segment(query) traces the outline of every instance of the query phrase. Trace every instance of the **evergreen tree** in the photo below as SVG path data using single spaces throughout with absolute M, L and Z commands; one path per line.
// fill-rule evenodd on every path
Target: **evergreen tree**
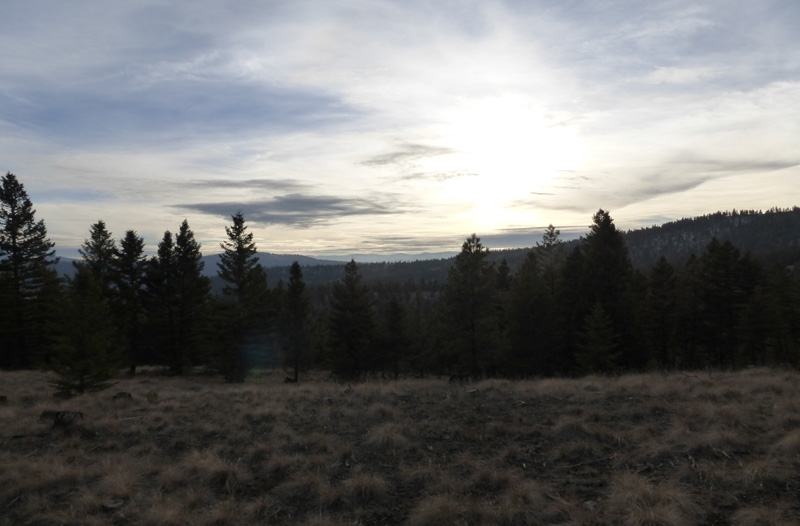
M 617 351 L 619 336 L 614 332 L 612 319 L 605 313 L 601 303 L 597 302 L 584 320 L 583 329 L 578 333 L 579 343 L 579 350 L 575 357 L 577 372 L 581 374 L 608 373 L 618 370 L 618 360 L 620 355 Z
M 111 234 L 107 229 L 104 221 L 99 220 L 94 224 L 90 226 L 90 238 L 85 240 L 79 251 L 83 259 L 82 263 L 76 262 L 73 265 L 85 264 L 102 285 L 105 298 L 109 297 L 114 275 L 115 258 L 117 253 L 116 243 Z
M 547 250 L 557 246 L 563 244 L 563 241 L 559 238 L 560 234 L 560 230 L 556 229 L 551 223 L 546 229 L 543 235 L 543 239 L 541 243 L 537 242 L 536 247 Z
M 188 221 L 184 220 L 174 241 L 171 233 L 167 230 L 158 246 L 158 254 L 149 264 L 147 282 L 150 317 L 154 326 L 151 330 L 157 337 L 157 343 L 161 351 L 162 358 L 169 366 L 172 374 L 180 374 L 188 367 L 202 363 L 206 359 L 204 346 L 210 296 L 210 280 L 202 274 L 203 266 L 201 248 L 189 226 Z
M 660 368 L 673 368 L 676 364 L 676 356 L 674 350 L 674 344 L 677 327 L 677 278 L 674 267 L 662 256 L 650 272 L 648 286 L 647 305 L 646 314 L 651 343 L 656 355 Z
M 450 343 L 449 366 L 458 370 L 459 374 L 466 373 L 473 377 L 478 377 L 485 373 L 492 373 L 496 369 L 498 358 L 497 353 L 500 342 L 500 333 L 497 312 L 497 297 L 496 293 L 497 275 L 494 266 L 485 260 L 489 250 L 484 248 L 477 236 L 473 234 L 463 244 L 461 250 L 449 272 L 443 295 L 443 301 L 448 329 L 448 339 Z
M 177 288 L 175 252 L 175 246 L 173 236 L 170 231 L 166 231 L 157 247 L 157 255 L 150 259 L 146 270 L 145 281 L 145 292 L 144 296 L 147 321 L 147 329 L 146 334 L 148 341 L 146 345 L 147 353 L 143 358 L 144 363 L 159 363 L 170 364 L 178 358 L 176 325 L 177 307 Z
M 677 319 L 676 342 L 678 346 L 678 367 L 691 369 L 705 366 L 705 358 L 702 354 L 703 323 L 702 318 L 702 295 L 700 289 L 701 280 L 698 259 L 693 254 L 685 263 L 684 268 L 677 281 L 676 302 Z
M 714 237 L 699 260 L 701 302 L 704 325 L 705 348 L 714 365 L 720 367 L 726 366 L 735 367 L 737 363 L 738 335 L 740 316 L 754 287 L 754 275 L 758 272 L 752 268 L 753 262 L 748 258 L 742 258 L 738 250 L 730 241 L 720 242 Z
M 373 309 L 369 288 L 361 283 L 362 278 L 355 261 L 351 260 L 345 267 L 345 274 L 342 280 L 334 285 L 331 298 L 330 321 L 332 361 L 332 372 L 342 379 L 350 378 L 355 379 L 363 377 L 370 367 L 371 357 L 369 353 L 374 330 Z
M 508 302 L 510 351 L 505 366 L 510 376 L 549 375 L 569 371 L 570 365 L 563 360 L 563 340 L 564 324 L 562 309 L 562 275 L 564 263 L 564 254 L 558 232 L 551 225 L 543 236 L 543 241 L 530 251 L 512 283 Z
M 426 370 L 429 370 L 432 364 L 432 331 L 431 327 L 435 318 L 431 302 L 425 300 L 423 291 L 417 290 L 414 295 L 410 311 L 407 315 L 407 325 L 409 332 L 409 352 L 410 364 L 416 376 L 423 377 Z
M 229 239 L 220 244 L 223 252 L 218 263 L 218 275 L 227 283 L 223 290 L 225 294 L 234 297 L 240 306 L 244 307 L 248 298 L 248 289 L 250 288 L 253 272 L 259 265 L 256 245 L 253 239 L 253 234 L 248 232 L 242 212 L 240 211 L 232 216 L 233 226 L 224 228 Z
M 742 338 L 746 347 L 749 360 L 752 365 L 790 365 L 796 367 L 800 362 L 800 298 L 800 282 L 792 278 L 790 269 L 782 265 L 774 265 L 763 277 L 759 285 L 750 297 L 742 315 Z
M 600 303 L 604 312 L 611 319 L 614 333 L 619 335 L 619 351 L 621 355 L 621 365 L 626 368 L 643 368 L 648 361 L 643 340 L 635 289 L 634 274 L 627 247 L 621 232 L 617 230 L 609 213 L 601 209 L 594 215 L 590 232 L 581 244 L 585 260 L 583 272 L 586 298 L 594 310 L 595 303 Z M 583 318 L 590 313 L 584 310 Z
M 290 266 L 290 275 L 288 287 L 283 297 L 279 321 L 281 335 L 283 340 L 284 354 L 284 363 L 293 370 L 293 381 L 297 382 L 299 378 L 299 372 L 309 366 L 310 356 L 310 329 L 311 325 L 310 312 L 310 300 L 307 293 L 300 264 L 296 261 Z
M 207 358 L 204 346 L 206 325 L 208 320 L 208 311 L 210 299 L 210 280 L 202 274 L 204 264 L 202 260 L 201 246 L 195 239 L 193 231 L 189 228 L 188 221 L 184 220 L 175 239 L 175 264 L 177 283 L 177 348 L 180 360 L 176 359 L 172 365 L 176 373 L 182 373 L 182 363 L 197 365 L 204 363 Z
M 0 182 L 0 288 L 4 294 L 4 310 L 8 309 L 8 316 L 0 328 L 0 366 L 7 368 L 30 367 L 33 363 L 33 357 L 39 350 L 33 345 L 37 331 L 35 302 L 46 281 L 56 279 L 47 266 L 56 264 L 54 245 L 47 237 L 46 227 L 43 220 L 35 221 L 35 211 L 25 189 L 13 173 L 8 172 Z
M 382 344 L 383 356 L 387 360 L 395 380 L 399 377 L 400 363 L 408 349 L 409 345 L 408 329 L 406 323 L 406 309 L 395 294 L 391 298 L 384 315 L 383 331 L 384 335 Z
M 119 250 L 115 249 L 112 268 L 112 281 L 115 288 L 113 310 L 127 350 L 127 358 L 130 374 L 135 374 L 136 367 L 144 362 L 144 341 L 142 334 L 144 323 L 144 314 L 143 291 L 145 283 L 147 267 L 147 262 L 144 252 L 144 240 L 133 230 L 128 230 L 120 243 Z
M 229 313 L 228 319 L 222 323 L 228 327 L 224 331 L 228 336 L 228 345 L 223 345 L 219 366 L 228 381 L 243 382 L 246 376 L 249 360 L 247 353 L 248 349 L 263 345 L 268 315 L 268 293 L 266 273 L 258 261 L 257 248 L 253 238 L 253 234 L 248 232 L 242 212 L 238 211 L 232 218 L 233 223 L 231 227 L 226 227 L 227 241 L 220 244 L 223 249 L 218 266 L 218 275 L 226 284 L 222 293 L 232 301 L 233 305 L 228 305 L 224 311 Z
M 118 356 L 111 313 L 102 292 L 102 284 L 87 266 L 78 266 L 75 274 L 68 284 L 65 302 L 63 307 L 61 324 L 56 330 L 56 344 L 53 368 L 59 377 L 50 383 L 59 393 L 72 394 L 103 390 L 111 386 L 114 369 L 118 362 Z

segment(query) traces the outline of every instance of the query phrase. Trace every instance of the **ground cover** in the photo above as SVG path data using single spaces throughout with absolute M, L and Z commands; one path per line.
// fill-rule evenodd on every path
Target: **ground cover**
M 0 454 L 0 524 L 525 524 L 736 525 L 797 524 L 800 516 L 800 373 L 782 370 L 754 369 L 731 373 L 676 373 L 520 381 L 494 380 L 465 384 L 435 378 L 341 384 L 319 377 L 297 384 L 285 384 L 281 372 L 266 372 L 239 385 L 228 385 L 215 376 L 166 377 L 152 372 L 120 380 L 111 390 L 66 400 L 54 400 L 44 372 L 8 372 L 0 374 Z

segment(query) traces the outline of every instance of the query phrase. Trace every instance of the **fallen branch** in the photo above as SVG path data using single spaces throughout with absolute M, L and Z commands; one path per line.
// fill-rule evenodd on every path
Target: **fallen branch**
M 568 469 L 576 467 L 597 463 L 608 460 L 613 459 L 614 455 L 602 458 L 584 462 L 572 465 L 555 467 L 554 469 Z

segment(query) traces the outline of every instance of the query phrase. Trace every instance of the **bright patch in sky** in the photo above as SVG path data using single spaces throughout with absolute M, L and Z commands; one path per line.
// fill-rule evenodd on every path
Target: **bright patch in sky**
M 208 253 L 218 251 L 231 215 L 242 209 L 262 251 L 315 254 L 455 251 L 472 231 L 495 241 L 493 248 L 533 244 L 550 222 L 572 236 L 585 233 L 593 213 L 600 207 L 610 210 L 621 229 L 729 209 L 762 209 L 800 205 L 800 152 L 800 4 L 793 0 L 713 2 L 682 0 L 591 2 L 352 1 L 238 2 L 148 0 L 144 2 L 63 1 L 0 3 L 0 17 L 9 22 L 0 36 L 0 156 L 26 187 L 60 254 L 73 255 L 95 221 L 102 218 L 117 238 L 130 228 L 145 236 L 151 252 L 166 229 L 174 231 L 185 217 Z

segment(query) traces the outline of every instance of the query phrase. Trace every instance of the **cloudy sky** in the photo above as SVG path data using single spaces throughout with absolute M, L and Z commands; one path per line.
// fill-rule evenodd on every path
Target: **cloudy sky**
M 800 4 L 795 0 L 424 1 L 343 0 L 293 1 L 139 0 L 134 2 L 33 0 L 0 3 L 0 170 L 14 172 L 26 188 L 61 255 L 72 255 L 100 218 L 119 239 L 128 228 L 137 230 L 153 249 L 165 230 L 176 231 L 185 217 L 208 253 L 218 251 L 231 215 L 241 208 L 262 251 L 309 254 L 390 253 L 454 250 L 474 231 L 492 248 L 533 245 L 549 222 L 571 233 L 584 233 L 597 208 L 609 209 L 619 228 L 630 229 L 721 210 L 800 206 Z

